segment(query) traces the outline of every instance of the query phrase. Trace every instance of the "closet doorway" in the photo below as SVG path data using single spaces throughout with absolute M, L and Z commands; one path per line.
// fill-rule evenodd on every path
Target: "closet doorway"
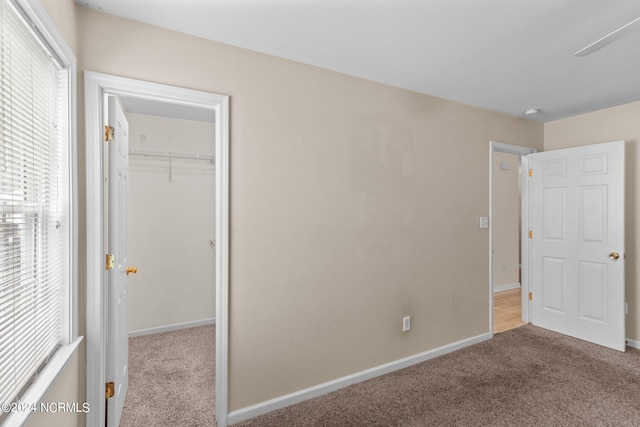
M 129 259 L 137 266 L 138 274 L 130 275 L 128 293 L 129 357 L 129 385 L 120 426 L 162 423 L 169 423 L 181 414 L 191 418 L 191 413 L 180 408 L 192 407 L 201 419 L 197 420 L 204 424 L 213 424 L 214 411 L 215 263 L 215 116 L 213 111 L 120 96 L 120 100 L 129 126 L 129 188 L 128 237 Z M 156 393 L 159 387 L 164 393 Z
M 185 167 L 177 161 L 207 162 L 212 160 L 197 158 L 185 158 L 195 154 L 214 155 L 213 180 L 215 213 L 210 220 L 215 224 L 215 233 L 203 235 L 209 258 L 207 263 L 215 266 L 215 279 L 208 289 L 215 295 L 208 303 L 215 303 L 215 415 L 218 426 L 223 427 L 227 424 L 228 345 L 227 341 L 228 297 L 229 175 L 229 98 L 223 95 L 86 71 L 85 78 L 86 156 L 87 252 L 87 356 L 86 398 L 92 409 L 87 416 L 87 424 L 103 424 L 106 415 L 105 384 L 109 386 L 106 371 L 107 350 L 115 344 L 107 338 L 108 324 L 113 321 L 107 302 L 109 270 L 109 262 L 105 270 L 105 255 L 108 251 L 106 232 L 113 223 L 106 210 L 109 205 L 108 193 L 113 185 L 106 171 L 110 157 L 107 149 L 113 130 L 108 131 L 111 125 L 106 125 L 105 101 L 107 95 L 154 104 L 158 107 L 185 110 L 193 109 L 214 115 L 214 139 L 203 153 L 186 149 L 175 153 L 171 147 L 150 147 L 149 135 L 139 132 L 132 140 L 133 150 L 153 150 L 164 162 L 164 179 L 171 184 L 175 184 L 179 175 L 184 173 Z M 195 326 L 198 322 L 211 323 L 211 318 L 181 321 L 175 318 L 163 321 L 164 325 L 138 328 L 137 333 L 159 332 L 164 328 L 174 329 L 185 326 Z M 180 213 L 183 230 L 192 213 L 185 208 Z M 178 280 L 170 280 L 173 292 L 179 292 L 184 281 L 182 277 Z M 142 265 L 136 260 L 130 258 L 132 266 L 138 264 L 138 276 L 132 276 L 131 282 L 143 275 Z M 128 221 L 128 215 L 122 214 L 117 217 Z M 156 214 L 158 209 L 169 209 L 155 206 Z M 149 115 L 163 116 L 157 112 Z M 152 160 L 147 152 L 147 162 Z M 201 168 L 210 167 L 200 163 Z M 183 158 L 174 158 L 181 153 Z M 174 307 L 178 298 L 173 298 Z M 207 191 L 204 187 L 196 191 Z

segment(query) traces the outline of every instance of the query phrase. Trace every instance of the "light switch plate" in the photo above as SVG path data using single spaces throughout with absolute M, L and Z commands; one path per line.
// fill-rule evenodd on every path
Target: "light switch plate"
M 403 317 L 403 332 L 406 332 L 410 330 L 411 328 L 411 320 L 410 316 L 405 316 L 407 317 Z
M 479 220 L 479 225 L 481 229 L 485 229 L 488 228 L 489 224 L 489 222 L 488 217 L 485 216 L 481 216 Z

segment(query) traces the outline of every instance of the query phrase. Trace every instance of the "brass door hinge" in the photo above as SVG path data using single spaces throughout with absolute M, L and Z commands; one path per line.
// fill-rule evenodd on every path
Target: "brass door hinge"
M 105 126 L 104 133 L 105 131 L 104 137 L 106 142 L 110 142 L 113 141 L 114 132 L 114 128 L 110 126 L 106 125 Z
M 529 238 L 532 239 L 533 237 L 533 232 L 531 229 L 529 232 Z
M 533 175 L 533 171 L 531 167 L 529 170 L 529 176 L 532 177 Z
M 533 300 L 533 296 L 532 292 L 529 292 L 529 300 L 531 301 Z
M 107 382 L 106 385 L 106 395 L 105 393 L 106 399 L 109 399 L 113 397 L 115 393 L 115 387 L 114 382 Z
M 106 254 L 105 265 L 105 269 L 108 270 L 113 270 L 115 263 L 115 258 L 113 254 Z

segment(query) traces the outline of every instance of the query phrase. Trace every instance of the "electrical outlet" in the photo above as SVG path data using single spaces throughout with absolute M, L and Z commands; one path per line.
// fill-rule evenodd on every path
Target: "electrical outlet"
M 410 316 L 405 316 L 407 317 L 403 317 L 403 332 L 406 332 L 410 330 L 411 328 L 411 320 Z

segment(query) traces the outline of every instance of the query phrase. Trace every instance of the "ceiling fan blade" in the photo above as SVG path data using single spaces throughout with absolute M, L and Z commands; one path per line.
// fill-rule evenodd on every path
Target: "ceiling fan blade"
M 633 29 L 633 25 L 640 22 L 640 16 L 634 20 L 614 31 L 582 49 L 574 53 L 574 56 L 586 56 L 594 52 L 599 50 L 609 44 L 626 34 Z

